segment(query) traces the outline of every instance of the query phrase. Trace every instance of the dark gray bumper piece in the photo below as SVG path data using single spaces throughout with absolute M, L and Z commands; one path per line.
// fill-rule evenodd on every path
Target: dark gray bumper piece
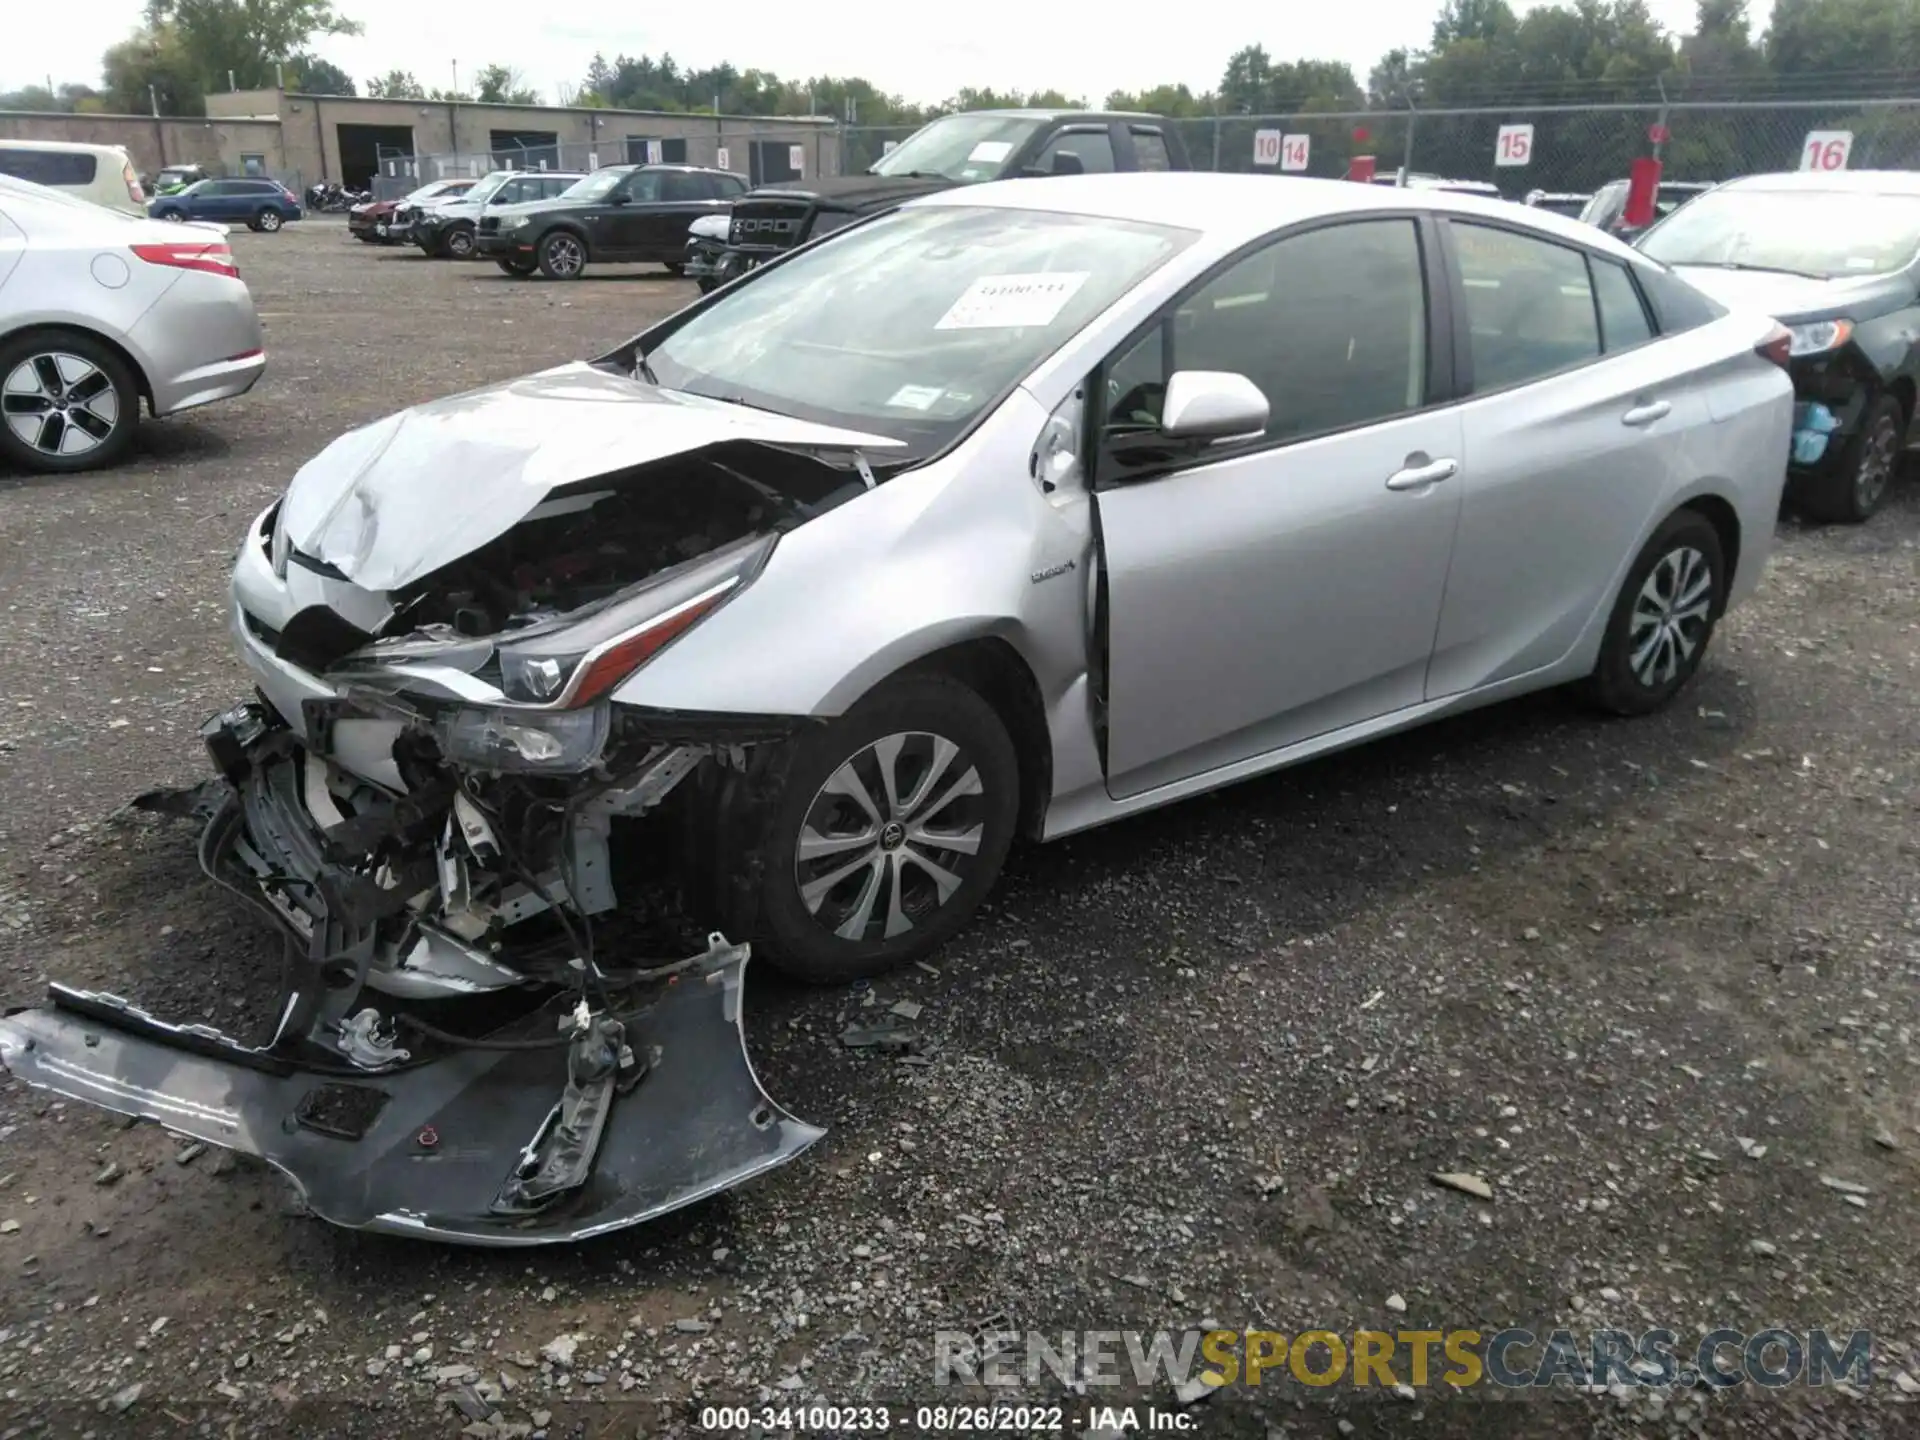
M 637 1085 L 613 1097 L 584 1182 L 533 1214 L 502 1213 L 495 1203 L 512 1178 L 532 1176 L 568 1086 L 568 1049 L 463 1050 L 429 1062 L 374 1074 L 303 1069 L 203 1027 L 170 1027 L 110 996 L 53 988 L 50 1005 L 0 1018 L 0 1064 L 26 1083 L 117 1112 L 147 1118 L 195 1139 L 259 1156 L 290 1177 L 316 1215 L 344 1227 L 484 1246 L 518 1246 L 574 1241 L 623 1228 L 702 1199 L 792 1160 L 825 1133 L 784 1112 L 761 1088 L 745 1050 L 741 1005 L 746 949 L 714 936 L 704 962 L 662 984 L 650 1004 L 623 1017 L 629 1042 L 646 1069 Z M 562 996 L 491 1039 L 525 1040 L 556 1036 L 572 1002 Z

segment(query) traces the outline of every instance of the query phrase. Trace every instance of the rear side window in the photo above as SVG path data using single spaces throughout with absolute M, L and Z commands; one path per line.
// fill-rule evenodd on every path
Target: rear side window
M 680 202 L 701 201 L 709 198 L 710 192 L 704 176 L 686 172 L 670 172 L 663 175 L 661 199 L 667 202 Z
M 1465 291 L 1474 393 L 1482 393 L 1534 380 L 1595 359 L 1601 351 L 1595 303 L 1584 254 L 1579 251 L 1509 231 L 1455 221 L 1451 227 Z
M 1602 344 L 1606 352 L 1613 353 L 1643 344 L 1654 338 L 1654 333 L 1638 291 L 1624 266 L 1589 256 L 1593 288 L 1600 319 Z
M 0 148 L 0 172 L 34 183 L 51 186 L 86 186 L 93 184 L 97 171 L 97 157 L 89 153 Z
M 1166 171 L 1171 169 L 1170 155 L 1165 137 L 1158 129 L 1135 127 L 1131 131 L 1137 166 L 1140 171 Z

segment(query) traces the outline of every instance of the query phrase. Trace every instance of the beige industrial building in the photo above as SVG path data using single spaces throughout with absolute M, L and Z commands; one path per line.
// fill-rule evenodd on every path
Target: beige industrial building
M 840 172 L 842 134 L 837 124 L 825 118 L 742 116 L 325 96 L 266 89 L 208 95 L 205 118 L 0 112 L 0 137 L 123 144 L 148 175 L 168 164 L 197 163 L 218 174 L 258 173 L 305 185 L 328 179 L 359 188 L 381 177 L 387 190 L 407 179 L 478 173 L 496 167 L 578 169 L 649 160 L 724 166 L 760 183 Z

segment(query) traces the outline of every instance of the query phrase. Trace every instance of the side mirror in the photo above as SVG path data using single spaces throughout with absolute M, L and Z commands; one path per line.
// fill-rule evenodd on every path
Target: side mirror
M 1270 403 L 1257 386 L 1245 376 L 1231 371 L 1178 371 L 1169 378 L 1162 408 L 1160 434 L 1166 438 L 1208 443 L 1257 436 L 1265 432 L 1270 416 Z
M 608 198 L 608 203 L 615 206 L 623 206 L 631 203 L 631 195 L 623 191 L 617 191 Z

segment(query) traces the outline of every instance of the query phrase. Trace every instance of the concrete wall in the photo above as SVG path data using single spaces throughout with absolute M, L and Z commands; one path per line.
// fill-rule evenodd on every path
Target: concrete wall
M 208 119 L 0 112 L 0 138 L 33 139 L 125 146 L 139 171 L 151 175 L 168 163 L 198 163 L 217 173 L 240 173 L 242 154 L 263 154 L 268 172 L 278 178 L 289 178 L 289 163 L 282 144 L 282 127 L 277 120 Z
M 724 116 L 317 96 L 259 90 L 208 95 L 206 119 L 0 112 L 0 136 L 126 145 L 140 170 L 151 173 L 167 163 L 198 162 L 219 173 L 240 173 L 242 154 L 264 154 L 271 175 L 308 184 L 341 176 L 339 124 L 408 127 L 416 155 L 473 157 L 485 169 L 493 130 L 552 131 L 565 149 L 560 163 L 567 168 L 587 168 L 590 153 L 602 164 L 624 163 L 626 137 L 687 138 L 689 163 L 714 165 L 719 148 L 728 148 L 731 168 L 745 172 L 747 142 L 762 138 L 805 146 L 807 175 L 838 174 L 840 164 L 838 127 L 794 118 Z

